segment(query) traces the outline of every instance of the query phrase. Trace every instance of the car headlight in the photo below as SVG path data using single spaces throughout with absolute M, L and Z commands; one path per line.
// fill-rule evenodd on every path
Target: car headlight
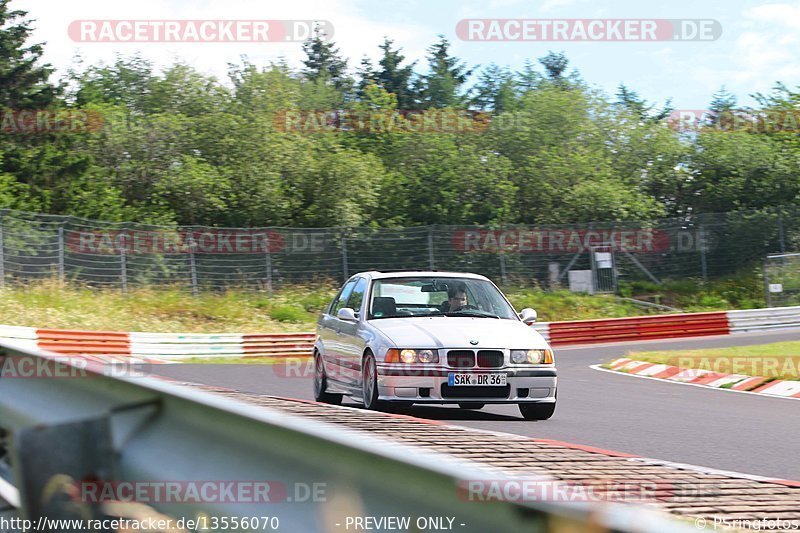
M 438 362 L 438 355 L 431 350 L 418 350 L 417 354 L 419 361 L 423 363 L 429 363 Z
M 390 363 L 402 363 L 406 364 L 421 363 L 435 363 L 439 361 L 438 353 L 434 350 L 428 349 L 391 349 L 387 351 L 385 358 L 385 362 Z
M 552 364 L 554 360 L 552 351 L 547 349 L 533 349 L 529 350 L 511 350 L 511 362 L 515 364 Z
M 417 354 L 415 350 L 405 349 L 400 351 L 400 361 L 404 363 L 413 363 L 417 361 Z
M 521 364 L 527 362 L 527 350 L 511 350 L 511 362 L 517 364 Z

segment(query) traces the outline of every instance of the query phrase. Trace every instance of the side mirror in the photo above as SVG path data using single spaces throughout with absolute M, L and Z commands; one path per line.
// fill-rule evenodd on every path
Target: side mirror
M 537 313 L 534 309 L 530 308 L 523 308 L 519 314 L 520 319 L 526 324 L 530 325 L 537 321 Z
M 339 310 L 337 314 L 338 319 L 350 322 L 357 322 L 357 318 L 355 317 L 355 313 L 353 309 L 345 307 Z

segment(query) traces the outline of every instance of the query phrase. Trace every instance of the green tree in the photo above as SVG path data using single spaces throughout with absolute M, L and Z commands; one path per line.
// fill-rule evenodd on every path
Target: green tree
M 315 84 L 331 85 L 342 94 L 344 99 L 348 98 L 353 88 L 354 82 L 347 72 L 348 61 L 341 54 L 335 43 L 329 40 L 323 29 L 316 27 L 313 36 L 303 44 L 303 50 L 307 57 L 303 61 L 305 68 L 303 73 L 307 80 Z
M 777 139 L 767 135 L 756 135 L 745 132 L 724 133 L 712 131 L 698 134 L 696 148 L 691 155 L 692 183 L 693 194 L 687 200 L 696 212 L 722 212 L 743 209 L 758 209 L 790 204 L 798 205 L 800 190 L 800 182 L 797 178 L 797 170 L 800 166 L 800 152 Z
M 480 110 L 490 110 L 497 113 L 513 110 L 518 106 L 519 99 L 517 93 L 516 82 L 512 73 L 506 68 L 499 67 L 495 64 L 490 64 L 480 75 L 475 87 L 472 104 Z
M 617 99 L 617 104 L 634 115 L 638 120 L 647 121 L 659 121 L 663 120 L 669 116 L 673 109 L 669 100 L 661 110 L 653 111 L 655 105 L 649 103 L 644 99 L 640 97 L 638 93 L 630 89 L 623 84 L 620 84 L 616 93 Z
M 414 74 L 415 62 L 401 67 L 401 63 L 405 60 L 405 56 L 401 54 L 401 49 L 392 49 L 393 41 L 386 37 L 380 47 L 382 54 L 379 63 L 380 69 L 376 72 L 375 81 L 387 91 L 395 95 L 397 99 L 397 107 L 404 110 L 413 109 L 417 98 L 413 90 L 412 78 Z
M 463 93 L 463 88 L 473 71 L 466 66 L 460 59 L 451 55 L 449 41 L 442 35 L 437 43 L 428 48 L 428 59 L 429 73 L 422 76 L 416 91 L 420 94 L 422 108 L 463 107 L 467 101 L 467 95 Z
M 9 0 L 0 0 L 0 63 L 0 107 L 19 108 L 41 108 L 50 107 L 55 101 L 61 90 L 48 81 L 53 69 L 49 64 L 42 64 L 43 44 L 26 45 L 32 31 L 31 21 L 25 19 L 27 12 L 9 9 Z
M 82 106 L 90 104 L 110 104 L 123 105 L 132 113 L 143 114 L 151 111 L 151 95 L 154 76 L 153 67 L 151 62 L 137 55 L 125 58 L 118 55 L 112 65 L 91 65 L 83 71 L 78 72 L 72 71 L 70 76 L 76 86 L 73 97 L 77 105 Z

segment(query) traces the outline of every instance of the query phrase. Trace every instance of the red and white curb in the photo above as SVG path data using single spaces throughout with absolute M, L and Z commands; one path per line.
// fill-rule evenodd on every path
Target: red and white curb
M 663 380 L 677 383 L 738 392 L 743 392 L 792 399 L 800 399 L 800 381 L 773 379 L 761 376 L 752 376 L 737 374 L 725 374 L 703 369 L 690 369 L 669 365 L 634 360 L 627 358 L 617 358 L 607 365 L 592 365 L 594 369 L 619 373 L 644 378 Z
M 47 329 L 17 326 L 0 325 L 0 340 L 14 342 L 16 346 L 32 349 L 40 349 L 62 354 L 104 358 L 136 358 L 151 364 L 178 362 L 190 358 L 228 358 L 305 356 L 311 354 L 315 337 L 314 332 L 290 333 L 264 333 L 242 334 L 215 333 L 211 334 L 193 333 L 159 333 Z

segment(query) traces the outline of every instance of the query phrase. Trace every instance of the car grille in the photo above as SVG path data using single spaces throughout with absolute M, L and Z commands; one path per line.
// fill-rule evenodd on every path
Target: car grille
M 494 399 L 508 398 L 510 393 L 510 385 L 500 387 L 496 386 L 486 386 L 452 387 L 446 384 L 441 384 L 441 397 L 446 399 L 453 398 L 496 398 Z
M 504 360 L 503 352 L 495 350 L 480 350 L 477 354 L 477 366 L 483 368 L 498 368 L 503 366 Z
M 475 365 L 475 355 L 473 351 L 469 350 L 450 350 L 447 355 L 447 360 L 448 366 L 456 368 L 473 368 Z

